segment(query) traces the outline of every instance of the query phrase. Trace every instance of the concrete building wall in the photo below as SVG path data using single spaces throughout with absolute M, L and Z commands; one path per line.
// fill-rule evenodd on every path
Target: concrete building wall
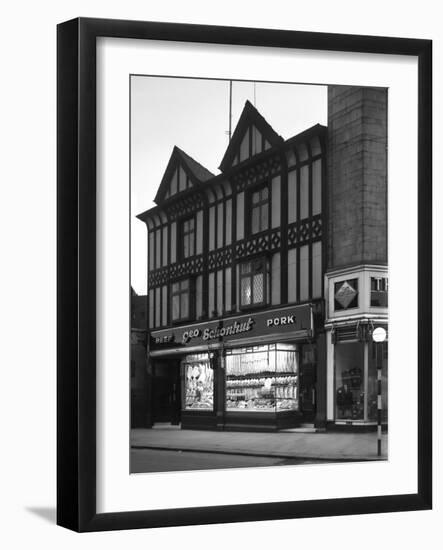
M 341 86 L 328 86 L 328 194 L 329 240 L 327 266 L 328 270 L 359 264 L 387 264 L 387 89 L 377 88 Z

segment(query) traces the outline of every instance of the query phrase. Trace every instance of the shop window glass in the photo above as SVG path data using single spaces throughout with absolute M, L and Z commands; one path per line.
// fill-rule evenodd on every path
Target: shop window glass
M 365 397 L 364 390 L 364 343 L 360 342 L 353 342 L 351 343 L 341 343 L 335 345 L 336 389 L 335 397 L 336 409 L 336 420 L 364 420 L 364 401 Z
M 251 195 L 251 202 L 250 206 L 251 210 L 251 235 L 268 229 L 269 225 L 269 191 L 267 185 L 258 190 L 254 191 Z
M 172 284 L 171 288 L 172 306 L 172 321 L 185 320 L 190 319 L 191 305 L 191 285 L 189 279 L 186 279 Z
M 299 363 L 297 346 L 293 344 L 273 344 L 230 350 L 226 350 L 226 411 L 273 411 L 298 410 L 298 367 Z
M 182 363 L 184 379 L 185 409 L 202 409 L 213 410 L 214 400 L 214 381 L 212 365 L 208 354 L 187 355 Z
M 358 279 L 356 278 L 335 283 L 334 288 L 334 307 L 336 311 L 349 309 L 358 307 Z
M 240 267 L 240 280 L 241 306 L 244 307 L 259 305 L 265 303 L 265 290 L 266 262 L 264 258 L 242 263 Z
M 377 372 L 377 360 L 381 365 L 381 394 L 382 416 L 382 422 L 387 423 L 388 405 L 388 342 L 378 343 L 371 342 L 369 345 L 368 372 L 368 420 L 373 421 L 377 421 L 377 397 L 378 393 Z
M 370 305 L 373 307 L 388 307 L 388 279 L 381 277 L 371 277 L 371 288 Z

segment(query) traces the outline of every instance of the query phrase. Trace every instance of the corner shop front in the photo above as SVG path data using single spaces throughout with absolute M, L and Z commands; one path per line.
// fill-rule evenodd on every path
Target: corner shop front
M 149 355 L 152 382 L 151 405 L 153 422 L 169 422 L 181 425 L 183 429 L 273 430 L 294 427 L 303 422 L 314 421 L 317 403 L 317 347 L 314 333 L 312 307 L 307 304 L 227 318 L 152 332 Z

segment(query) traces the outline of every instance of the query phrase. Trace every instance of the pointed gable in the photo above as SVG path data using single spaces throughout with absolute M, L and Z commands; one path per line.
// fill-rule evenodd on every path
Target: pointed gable
M 283 143 L 283 138 L 277 134 L 265 119 L 249 101 L 246 101 L 244 108 L 241 115 L 220 165 L 220 170 L 224 171 L 276 145 Z
M 157 204 L 177 194 L 187 190 L 193 186 L 206 181 L 214 177 L 212 173 L 194 159 L 188 155 L 175 145 L 158 190 L 156 195 L 154 201 Z

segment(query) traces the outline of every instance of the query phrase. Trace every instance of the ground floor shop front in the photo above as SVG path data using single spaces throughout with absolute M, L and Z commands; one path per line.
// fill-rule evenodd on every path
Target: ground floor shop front
M 388 340 L 381 342 L 374 342 L 372 335 L 377 327 L 382 327 L 387 335 L 387 326 L 386 322 L 363 319 L 344 323 L 335 323 L 327 329 L 326 335 L 327 357 L 327 426 L 337 428 L 374 429 L 380 422 L 386 429 L 388 421 Z
M 312 309 L 310 304 L 256 314 L 246 315 L 215 322 L 153 333 L 149 358 L 151 423 L 168 422 L 181 425 L 183 429 L 274 431 L 306 424 L 315 425 L 325 421 L 325 397 L 326 383 L 324 379 L 326 354 L 324 333 L 314 331 Z
M 310 304 L 276 310 L 229 318 L 223 320 L 154 332 L 148 352 L 147 426 L 163 423 L 179 425 L 184 429 L 271 431 L 303 427 L 314 427 L 318 429 L 375 430 L 380 422 L 386 427 L 388 419 L 388 341 L 377 344 L 371 339 L 376 326 L 388 326 L 382 322 L 375 323 L 362 320 L 323 326 L 319 322 L 315 327 Z

